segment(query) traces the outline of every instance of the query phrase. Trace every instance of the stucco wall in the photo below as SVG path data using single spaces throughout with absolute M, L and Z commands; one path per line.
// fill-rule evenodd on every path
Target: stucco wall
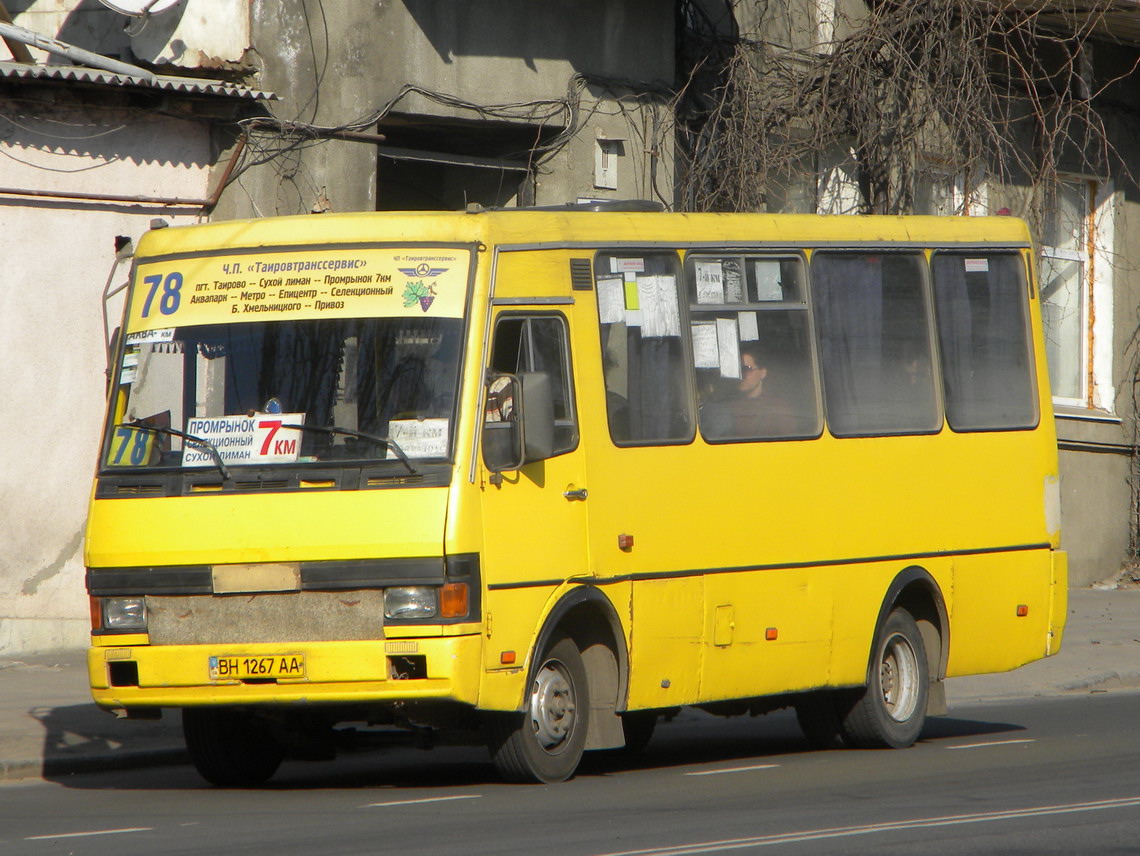
M 82 537 L 104 410 L 105 384 L 101 296 L 115 254 L 114 239 L 118 234 L 137 239 L 157 216 L 174 225 L 196 220 L 192 209 L 63 199 L 47 200 L 2 193 L 0 211 L 4 225 L 4 274 L 0 297 L 0 382 L 7 402 L 0 410 L 0 509 L 0 654 L 83 647 L 89 626 L 82 553 Z M 205 197 L 208 177 L 208 138 L 204 125 L 166 118 L 75 108 L 36 114 L 24 104 L 0 103 L 0 187 L 91 194 Z
M 478 0 L 457 4 L 420 0 L 345 4 L 324 17 L 302 12 L 300 0 L 254 0 L 252 36 L 260 69 L 259 85 L 281 96 L 272 109 L 276 117 L 336 127 L 376 112 L 411 85 L 474 105 L 517 105 L 566 99 L 576 73 L 605 79 L 613 85 L 580 87 L 571 98 L 579 112 L 569 121 L 581 130 L 579 136 L 539 173 L 535 203 L 555 204 L 587 197 L 650 197 L 655 180 L 664 199 L 672 199 L 672 136 L 669 112 L 661 98 L 647 99 L 654 107 L 646 112 L 618 81 L 672 83 L 674 42 L 672 10 L 652 0 L 626 0 L 534 5 L 523 0 Z M 218 217 L 234 217 L 306 212 L 326 202 L 336 211 L 376 209 L 376 148 L 369 144 L 328 140 L 243 174 L 239 189 L 223 198 Z M 627 139 L 616 191 L 594 188 L 594 138 Z M 399 100 L 397 111 L 478 120 L 479 112 L 412 94 Z M 438 149 L 451 150 L 443 139 Z

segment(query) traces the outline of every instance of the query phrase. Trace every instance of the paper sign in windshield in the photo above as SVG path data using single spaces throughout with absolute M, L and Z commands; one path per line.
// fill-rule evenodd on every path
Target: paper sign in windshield
M 388 437 L 399 445 L 401 450 L 410 458 L 446 457 L 448 453 L 448 418 L 429 418 L 425 419 L 390 420 L 389 425 Z M 396 453 L 390 449 L 387 454 L 388 459 L 397 457 Z
M 299 429 L 281 427 L 287 424 L 299 425 L 304 423 L 305 413 L 282 413 L 278 414 L 255 414 L 251 416 L 196 417 L 187 421 L 186 433 L 210 443 L 216 448 L 224 463 L 230 465 L 292 462 L 298 460 L 302 433 Z M 199 467 L 216 466 L 216 459 L 207 447 L 186 441 L 183 448 L 182 467 Z

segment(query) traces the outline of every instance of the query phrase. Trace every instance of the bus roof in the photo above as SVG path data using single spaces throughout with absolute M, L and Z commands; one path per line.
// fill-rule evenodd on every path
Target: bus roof
M 227 221 L 150 230 L 139 242 L 137 255 L 147 257 L 204 252 L 219 249 L 379 243 L 394 244 L 576 245 L 589 247 L 623 245 L 825 245 L 829 244 L 900 243 L 930 246 L 994 244 L 1030 246 L 1030 233 L 1024 221 L 1010 216 L 972 217 L 694 213 L 563 211 L 519 209 L 501 209 L 473 212 L 429 211 L 314 214 Z

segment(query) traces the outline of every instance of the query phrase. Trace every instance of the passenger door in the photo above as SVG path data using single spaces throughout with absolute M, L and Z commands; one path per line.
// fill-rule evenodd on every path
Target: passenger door
M 580 445 L 569 351 L 570 332 L 568 315 L 548 304 L 521 305 L 513 299 L 508 307 L 494 308 L 486 375 L 537 373 L 547 375 L 555 418 L 552 456 L 507 472 L 491 472 L 482 453 L 480 470 L 483 502 L 484 572 L 488 585 L 488 637 L 485 666 L 490 670 L 511 665 L 510 651 L 517 659 L 516 668 L 523 663 L 538 627 L 538 620 L 557 590 L 567 579 L 587 575 L 585 469 Z M 501 420 L 515 418 L 513 403 L 496 400 L 493 388 L 485 384 L 483 440 L 497 430 Z

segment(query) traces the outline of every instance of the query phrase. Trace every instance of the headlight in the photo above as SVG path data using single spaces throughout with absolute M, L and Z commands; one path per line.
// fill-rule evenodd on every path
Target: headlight
M 147 628 L 147 621 L 145 599 L 141 597 L 110 597 L 103 600 L 103 629 L 110 631 L 130 631 L 145 632 Z
M 437 596 L 435 587 L 421 586 L 412 586 L 408 587 L 395 587 L 385 589 L 384 602 L 384 611 L 386 619 L 420 619 L 436 617 L 437 611 Z

